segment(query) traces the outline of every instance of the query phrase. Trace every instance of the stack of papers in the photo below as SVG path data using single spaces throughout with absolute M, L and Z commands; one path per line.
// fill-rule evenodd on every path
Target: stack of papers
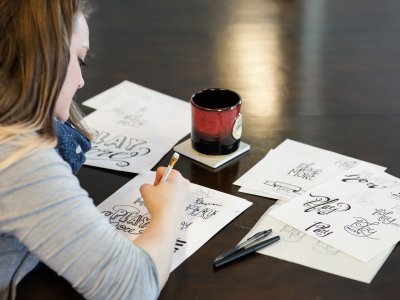
M 98 208 L 107 218 L 111 224 L 127 238 L 132 241 L 138 237 L 147 227 L 151 221 L 151 217 L 140 194 L 140 186 L 145 183 L 154 183 L 155 172 L 149 171 L 179 140 L 190 133 L 191 123 L 190 104 L 183 101 L 144 87 L 128 81 L 123 82 L 82 103 L 84 105 L 97 110 L 84 118 L 94 137 L 92 147 L 86 154 L 86 165 L 135 173 L 141 173 L 101 203 Z M 171 271 L 177 267 L 231 221 L 253 204 L 244 199 L 191 183 L 185 211 L 185 218 L 181 223 L 179 237 L 176 242 Z
M 400 180 L 388 174 L 383 167 L 289 140 L 287 140 L 272 151 L 234 184 L 241 185 L 240 191 L 280 200 L 261 219 L 248 235 L 270 228 L 282 238 L 281 242 L 259 252 L 342 276 L 369 283 L 375 275 L 400 238 Z
M 185 211 L 185 218 L 181 223 L 181 229 L 175 245 L 175 252 L 173 258 L 171 272 L 196 251 L 221 229 L 245 210 L 253 204 L 244 199 L 191 183 Z M 137 176 L 122 187 L 98 206 L 98 209 L 108 218 L 109 222 L 127 238 L 132 241 L 138 237 L 147 227 L 151 220 L 151 216 L 145 206 L 139 191 L 140 186 L 145 183 L 154 183 L 155 172 L 146 172 Z M 172 214 L 170 218 L 176 218 Z
M 93 135 L 92 147 L 86 154 L 86 165 L 128 172 L 137 173 L 148 171 L 181 139 L 190 133 L 191 123 L 190 104 L 186 102 L 138 85 L 129 81 L 125 81 L 82 103 L 97 110 L 90 114 L 84 119 Z
M 333 152 L 308 145 L 288 139 L 287 139 L 275 149 L 269 151 L 269 153 L 250 170 L 233 183 L 240 186 L 239 192 L 252 194 L 280 200 L 289 200 L 301 195 L 306 191 L 326 181 L 359 164 L 364 163 L 374 168 L 384 171 L 386 168 L 365 162 Z

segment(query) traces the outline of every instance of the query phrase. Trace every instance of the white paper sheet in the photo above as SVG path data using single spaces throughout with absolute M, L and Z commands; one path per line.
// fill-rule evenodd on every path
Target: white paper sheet
M 276 150 L 270 152 L 266 157 L 261 160 L 257 168 L 253 169 L 251 177 L 246 178 L 242 183 L 242 187 L 277 195 L 287 199 L 295 198 L 310 189 L 345 171 L 327 159 L 320 159 L 316 157 L 306 157 L 303 155 L 297 155 L 289 152 Z
M 283 197 L 276 194 L 268 193 L 267 191 L 263 191 L 252 188 L 244 187 L 242 186 L 244 182 L 248 181 L 246 180 L 251 180 L 256 173 L 261 172 L 263 165 L 263 160 L 260 160 L 260 161 L 244 174 L 233 183 L 235 185 L 241 186 L 240 187 L 238 191 L 244 193 L 261 196 L 264 197 L 281 200 L 286 200 L 286 197 Z M 270 150 L 264 158 L 269 154 L 273 152 L 275 150 Z
M 86 153 L 86 165 L 128 172 L 138 173 L 150 170 L 177 142 L 189 133 L 191 124 L 190 105 L 183 101 L 163 97 L 143 99 L 132 94 L 121 94 L 107 104 L 102 105 L 99 109 L 85 117 L 85 121 L 94 134 L 91 150 Z
M 244 182 L 248 179 L 252 177 L 252 175 L 258 172 L 260 172 L 260 168 L 261 170 L 263 166 L 262 160 L 274 151 L 272 148 L 267 154 L 250 169 L 233 183 L 235 185 L 242 186 Z
M 368 261 L 397 243 L 400 239 L 400 183 L 399 179 L 375 168 L 361 164 L 353 168 L 273 210 L 269 214 L 279 220 L 295 228 L 364 262 Z
M 279 200 L 276 205 L 273 205 L 260 219 L 250 232 L 245 236 L 243 241 L 258 232 L 272 228 L 273 233 L 280 236 L 280 241 L 257 252 L 291 262 L 340 276 L 367 283 L 370 283 L 381 267 L 395 246 L 393 246 L 379 254 L 368 262 L 362 262 L 322 242 L 268 215 L 269 211 L 279 206 Z
M 284 151 L 294 153 L 294 154 L 306 157 L 316 157 L 320 159 L 324 159 L 328 160 L 332 162 L 340 168 L 344 170 L 350 169 L 357 164 L 361 162 L 368 164 L 379 169 L 386 170 L 386 168 L 375 164 L 347 156 L 331 151 L 313 146 L 289 139 L 287 139 L 284 141 L 275 148 L 276 151 Z
M 176 244 L 171 271 L 172 271 L 210 239 L 214 235 L 236 217 L 249 207 L 252 203 L 244 199 L 191 183 L 190 188 L 190 194 L 187 203 L 185 219 L 182 221 L 180 234 Z M 129 240 L 133 240 L 144 231 L 151 220 L 151 217 L 143 204 L 143 201 L 140 195 L 139 188 L 143 183 L 153 183 L 155 174 L 153 171 L 138 175 L 99 205 L 98 209 L 109 219 L 110 223 L 123 233 Z
M 110 103 L 115 99 L 122 94 L 134 95 L 135 97 L 144 101 L 145 102 L 150 99 L 152 100 L 156 99 L 175 100 L 180 100 L 170 96 L 151 89 L 145 87 L 132 82 L 125 80 L 118 84 L 89 99 L 81 103 L 84 105 L 96 109 L 98 109 L 104 105 Z
M 240 178 L 233 183 L 242 187 L 238 191 L 276 199 L 283 199 L 290 200 L 302 194 L 306 191 L 347 170 L 361 163 L 365 163 L 373 167 L 385 171 L 385 167 L 379 166 L 329 151 L 287 139 L 275 149 L 268 152 L 268 154 Z

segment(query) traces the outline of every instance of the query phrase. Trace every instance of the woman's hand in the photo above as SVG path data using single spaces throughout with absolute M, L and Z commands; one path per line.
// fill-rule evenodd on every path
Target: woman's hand
M 145 204 L 153 219 L 160 216 L 165 217 L 168 215 L 173 215 L 177 217 L 182 215 L 186 206 L 189 185 L 189 181 L 182 176 L 179 171 L 172 169 L 166 181 L 160 182 L 162 177 L 166 170 L 166 167 L 159 167 L 156 173 L 156 177 L 153 185 L 147 184 L 142 185 L 140 189 Z
M 170 173 L 166 181 L 161 182 L 161 179 L 166 170 L 165 166 L 157 169 L 155 181 L 153 185 L 149 184 L 142 185 L 140 189 L 145 204 L 152 218 L 150 223 L 146 230 L 133 242 L 148 253 L 152 258 L 158 271 L 159 276 L 160 288 L 163 287 L 169 276 L 175 243 L 178 236 L 185 209 L 187 205 L 189 181 L 182 176 L 179 171 L 173 170 Z

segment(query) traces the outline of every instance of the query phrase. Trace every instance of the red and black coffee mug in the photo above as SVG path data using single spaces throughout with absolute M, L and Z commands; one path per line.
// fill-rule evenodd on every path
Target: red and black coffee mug
M 227 89 L 213 88 L 209 88 L 196 93 L 191 98 L 192 125 L 191 136 L 192 147 L 199 152 L 208 155 L 224 155 L 232 153 L 238 149 L 242 132 L 242 116 L 240 112 L 242 100 L 240 96 L 235 92 Z

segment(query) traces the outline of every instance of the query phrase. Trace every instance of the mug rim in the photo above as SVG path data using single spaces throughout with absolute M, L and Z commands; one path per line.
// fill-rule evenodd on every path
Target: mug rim
M 242 101 L 241 96 L 236 92 L 232 90 L 224 88 L 205 88 L 193 94 L 192 95 L 189 102 L 197 108 L 208 111 L 220 111 L 231 110 L 238 106 L 239 105 L 241 105 Z M 207 91 L 227 91 L 237 96 L 238 100 L 234 105 L 221 108 L 209 108 L 202 106 L 201 106 L 194 102 L 193 98 L 197 95 Z

